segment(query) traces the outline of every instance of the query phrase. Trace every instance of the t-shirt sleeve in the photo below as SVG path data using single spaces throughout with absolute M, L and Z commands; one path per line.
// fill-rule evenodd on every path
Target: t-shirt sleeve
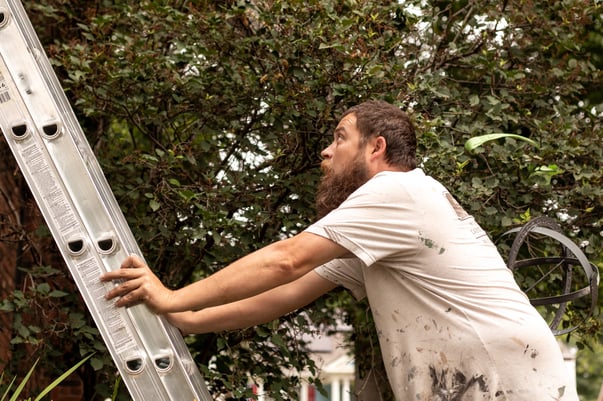
M 366 297 L 366 291 L 364 285 L 364 281 L 362 272 L 361 263 L 357 258 L 350 258 L 348 259 L 335 259 L 327 263 L 316 268 L 314 271 L 322 277 L 334 283 L 347 289 L 353 295 L 356 300 L 360 300 Z
M 392 185 L 400 185 L 386 175 L 371 179 L 352 194 L 336 209 L 306 229 L 306 231 L 329 239 L 344 247 L 353 254 L 367 266 L 371 265 L 394 254 L 412 256 L 417 253 L 419 239 L 418 230 L 424 215 L 415 206 L 413 197 L 403 188 L 392 191 Z

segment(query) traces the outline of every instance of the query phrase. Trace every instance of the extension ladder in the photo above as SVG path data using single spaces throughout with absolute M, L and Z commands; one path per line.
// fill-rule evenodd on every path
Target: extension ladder
M 71 108 L 20 0 L 0 0 L 0 127 L 35 198 L 38 205 L 133 400 L 138 401 L 212 401 L 204 381 L 180 333 L 163 318 L 154 314 L 143 304 L 127 308 L 116 308 L 111 301 L 106 301 L 104 296 L 113 284 L 99 282 L 100 274 L 119 268 L 122 261 L 130 254 L 142 255 L 112 192 Z

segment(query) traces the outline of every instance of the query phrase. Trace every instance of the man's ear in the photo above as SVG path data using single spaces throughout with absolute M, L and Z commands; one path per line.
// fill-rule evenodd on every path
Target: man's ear
M 371 144 L 372 149 L 371 152 L 371 157 L 376 156 L 385 156 L 386 144 L 387 146 L 386 141 L 384 137 L 382 136 L 377 136 L 372 139 Z

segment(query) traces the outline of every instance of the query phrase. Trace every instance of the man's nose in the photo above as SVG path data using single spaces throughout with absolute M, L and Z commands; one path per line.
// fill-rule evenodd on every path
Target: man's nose
M 320 154 L 323 159 L 329 159 L 332 157 L 333 153 L 332 148 L 333 144 L 329 145 L 329 146 L 322 150 Z

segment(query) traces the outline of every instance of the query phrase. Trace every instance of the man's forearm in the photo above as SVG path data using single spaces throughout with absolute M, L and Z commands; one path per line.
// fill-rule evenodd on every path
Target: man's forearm
M 174 291 L 172 304 L 167 312 L 176 312 L 188 310 L 197 310 L 249 298 L 262 293 L 268 290 L 296 280 L 320 265 L 334 258 L 340 257 L 348 253 L 346 249 L 327 239 L 308 233 L 301 233 L 294 237 L 271 244 L 238 260 L 230 265 L 208 277 L 181 289 Z
M 323 278 L 314 272 L 310 272 L 297 280 L 262 293 L 253 297 L 219 306 L 211 307 L 197 311 L 168 314 L 167 318 L 185 334 L 201 333 L 240 329 L 268 322 L 304 306 L 310 303 L 323 294 L 334 288 L 335 284 Z
M 294 280 L 311 270 L 311 266 L 295 266 L 287 252 L 286 240 L 267 246 L 240 259 L 221 270 L 208 277 L 175 291 L 173 295 L 173 301 L 169 311 L 176 312 L 190 310 L 197 310 L 224 304 L 251 297 L 273 288 Z
M 196 311 L 191 311 L 169 314 L 166 316 L 170 322 L 181 330 L 183 334 L 198 334 L 231 330 L 241 329 L 268 322 L 280 317 L 282 315 L 274 313 L 259 306 L 255 308 L 251 306 L 247 299 L 237 302 L 211 307 Z

